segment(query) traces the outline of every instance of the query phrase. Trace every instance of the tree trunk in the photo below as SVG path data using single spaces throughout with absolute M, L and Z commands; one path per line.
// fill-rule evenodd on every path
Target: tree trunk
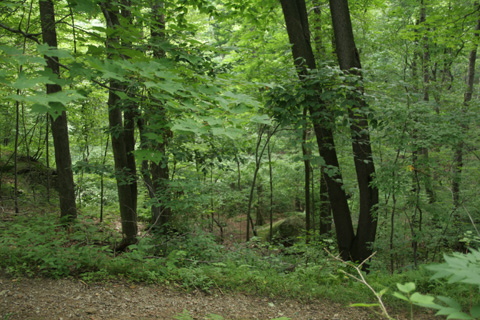
M 265 219 L 263 213 L 263 186 L 261 182 L 259 181 L 257 185 L 256 184 L 257 194 L 256 214 L 255 224 L 257 227 L 265 224 Z
M 320 235 L 324 235 L 331 231 L 332 227 L 331 222 L 332 218 L 331 211 L 331 205 L 329 201 L 328 194 L 328 190 L 324 171 L 324 167 L 322 165 L 320 175 L 320 201 L 319 199 L 320 205 Z
M 480 27 L 480 19 L 479 19 L 475 28 L 474 36 L 475 38 L 473 47 L 469 55 L 469 63 L 467 80 L 462 111 L 462 114 L 466 112 L 470 101 L 472 100 L 472 96 L 475 77 L 475 68 L 478 46 L 478 42 Z M 458 208 L 460 205 L 460 197 L 461 175 L 463 168 L 463 150 L 465 145 L 462 139 L 457 145 L 454 156 L 452 190 L 454 208 Z M 462 131 L 465 132 L 467 128 L 465 124 L 461 123 Z M 475 2 L 476 10 L 479 10 L 479 3 Z
M 352 94 L 350 98 L 354 103 L 354 108 L 349 108 L 349 115 L 351 119 L 351 124 L 352 144 L 356 171 L 360 197 L 360 212 L 357 232 L 351 253 L 353 260 L 362 261 L 370 256 L 372 252 L 370 246 L 375 240 L 377 225 L 377 216 L 376 211 L 379 199 L 378 190 L 372 183 L 375 173 L 375 169 L 372 155 L 367 116 L 366 117 L 367 106 L 363 96 Z M 361 65 L 359 55 L 355 45 L 347 0 L 330 0 L 330 7 L 332 18 L 336 47 L 336 52 L 341 70 L 351 73 L 361 78 Z M 356 84 L 357 90 L 363 93 L 363 85 Z
M 423 101 L 427 104 L 430 100 L 430 74 L 429 70 L 430 60 L 430 51 L 428 41 L 428 36 L 425 34 L 422 39 L 423 43 L 422 65 L 423 83 Z M 429 150 L 425 147 L 421 147 L 419 151 L 420 155 L 422 155 L 423 160 L 420 165 L 420 169 L 423 173 L 424 179 L 425 189 L 430 203 L 435 202 L 436 198 L 433 186 L 430 167 L 429 160 Z M 420 15 L 420 23 L 423 24 L 426 22 L 426 8 L 423 0 L 421 0 Z M 436 110 L 437 114 L 440 110 Z
M 171 200 L 169 188 L 169 172 L 167 148 L 172 135 L 168 125 L 168 117 L 164 106 L 156 104 L 150 106 L 146 106 L 146 111 L 149 116 L 144 115 L 139 126 L 142 142 L 142 147 L 153 151 L 160 154 L 162 160 L 157 163 L 150 161 L 144 161 L 142 164 L 142 173 L 149 192 L 149 197 L 157 202 L 152 205 L 152 222 L 157 230 L 164 234 L 168 233 L 172 213 L 169 202 Z M 155 0 L 152 10 L 152 14 L 154 23 L 150 26 L 153 52 L 154 57 L 158 59 L 164 57 L 165 53 L 158 45 L 158 43 L 165 40 L 165 26 L 164 5 L 163 1 Z M 150 140 L 145 137 L 145 133 L 150 130 L 149 127 L 154 121 L 155 127 L 155 133 L 161 137 L 162 141 L 156 141 Z
M 273 189 L 274 191 L 273 184 L 273 176 L 272 159 L 271 155 L 272 153 L 272 149 L 269 142 L 267 146 L 267 150 L 269 169 L 269 178 L 270 196 L 269 217 L 269 223 L 270 221 L 269 230 L 269 241 L 272 242 L 273 238 L 273 212 L 274 198 Z
M 125 91 L 126 87 L 117 80 L 111 79 L 110 86 L 108 103 L 109 115 L 109 126 L 111 133 L 111 142 L 114 159 L 121 218 L 123 240 L 117 249 L 122 250 L 127 246 L 136 242 L 136 238 L 138 230 L 137 225 L 137 194 L 135 162 L 133 158 L 131 137 L 132 139 L 133 133 L 128 130 L 132 130 L 131 117 L 127 116 L 124 124 L 122 110 L 123 103 L 116 92 Z M 100 3 L 108 28 L 115 29 L 120 27 L 120 25 L 118 17 L 120 13 L 118 8 L 114 6 L 108 1 Z M 107 47 L 112 49 L 120 44 L 120 38 L 114 37 L 109 33 L 107 36 Z M 113 53 L 109 53 L 109 57 L 112 57 Z
M 318 106 L 309 108 L 310 115 L 312 120 L 320 154 L 326 165 L 330 170 L 329 174 L 325 175 L 328 187 L 329 198 L 332 208 L 333 216 L 336 228 L 337 242 L 339 249 L 342 258 L 346 260 L 350 259 L 350 251 L 354 238 L 354 231 L 346 195 L 344 189 L 335 147 L 332 128 L 330 124 L 334 122 L 333 114 L 325 108 L 325 103 L 318 97 Z M 310 35 L 305 0 L 281 0 L 282 7 L 290 42 L 292 45 L 292 55 L 301 81 L 306 74 L 307 68 L 312 69 L 316 69 L 316 65 L 310 41 Z M 319 94 L 322 88 L 318 88 Z
M 258 236 L 254 226 L 253 220 L 251 216 L 251 211 L 253 200 L 254 191 L 259 170 L 261 165 L 261 161 L 265 150 L 268 145 L 271 138 L 275 133 L 279 126 L 278 124 L 273 130 L 268 129 L 267 136 L 265 143 L 261 149 L 260 146 L 262 141 L 262 137 L 266 129 L 266 125 L 262 125 L 260 128 L 255 153 L 255 169 L 250 190 L 249 199 L 247 207 L 247 220 L 246 237 L 246 241 L 250 241 L 250 226 L 251 226 L 254 236 Z
M 305 107 L 303 111 L 303 121 L 302 144 L 302 152 L 304 163 L 304 183 L 305 205 L 305 210 L 306 232 L 306 243 L 310 243 L 311 223 L 311 211 L 310 188 L 310 176 L 311 170 L 310 159 L 311 153 L 307 146 L 308 134 L 307 108 Z
M 58 176 L 58 186 L 60 203 L 61 217 L 70 220 L 76 219 L 76 211 L 74 185 L 72 166 L 69 144 L 69 136 L 68 131 L 67 116 L 65 110 L 60 114 L 51 118 L 51 125 L 54 144 L 56 164 Z M 43 42 L 47 44 L 51 47 L 57 48 L 57 37 L 55 25 L 55 18 L 54 5 L 52 0 L 40 0 L 39 4 L 41 25 L 43 38 Z M 57 57 L 45 57 L 47 64 L 46 68 L 50 70 L 59 77 L 60 71 Z M 57 84 L 47 84 L 47 94 L 59 92 L 63 89 Z
M 331 207 L 328 196 L 328 192 L 325 174 L 325 168 L 322 164 L 320 167 L 320 186 L 319 190 L 320 200 L 319 198 L 320 208 L 319 231 L 321 235 L 325 234 L 331 231 L 332 226 L 331 223 L 332 218 L 331 211 Z M 321 10 L 321 2 L 318 0 L 313 0 L 313 10 L 315 14 L 313 16 L 313 21 L 314 27 L 313 32 L 313 36 L 315 47 L 315 53 L 318 59 L 326 60 L 325 59 L 326 54 L 322 39 Z

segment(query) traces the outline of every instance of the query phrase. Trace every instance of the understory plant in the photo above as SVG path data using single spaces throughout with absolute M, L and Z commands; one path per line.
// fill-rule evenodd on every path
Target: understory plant
M 409 302 L 410 304 L 433 309 L 438 310 L 436 315 L 440 315 L 447 316 L 447 319 L 476 319 L 480 318 L 480 301 L 478 301 L 478 296 L 480 289 L 480 250 L 471 249 L 469 253 L 465 254 L 459 253 L 454 253 L 450 255 L 444 255 L 445 263 L 428 266 L 426 268 L 435 272 L 431 279 L 443 279 L 447 280 L 449 284 L 458 284 L 468 288 L 470 293 L 470 301 L 467 307 L 462 307 L 461 303 L 452 297 L 425 295 L 415 291 L 416 287 L 414 283 L 410 282 L 405 284 L 397 284 L 397 288 L 401 291 L 394 294 L 396 297 Z M 413 320 L 413 311 L 411 316 Z

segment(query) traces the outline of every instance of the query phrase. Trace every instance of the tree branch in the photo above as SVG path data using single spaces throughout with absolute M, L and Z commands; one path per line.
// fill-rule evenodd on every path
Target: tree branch
M 36 34 L 27 33 L 23 31 L 19 28 L 18 30 L 16 29 L 14 29 L 2 23 L 0 23 L 0 27 L 4 29 L 13 33 L 20 34 L 26 38 L 28 38 L 34 41 L 39 44 L 41 43 L 39 39 L 37 37 L 41 35 L 41 33 L 34 33 Z

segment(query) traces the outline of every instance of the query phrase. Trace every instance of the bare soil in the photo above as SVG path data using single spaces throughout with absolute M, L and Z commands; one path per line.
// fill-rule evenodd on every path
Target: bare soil
M 120 320 L 173 319 L 185 310 L 189 311 L 193 319 L 204 319 L 209 314 L 218 314 L 229 320 L 242 319 L 271 319 L 281 317 L 303 320 L 344 320 L 381 319 L 374 311 L 357 308 L 350 308 L 341 304 L 328 301 L 317 301 L 305 303 L 293 300 L 273 299 L 236 293 L 221 293 L 207 294 L 199 291 L 187 292 L 175 288 L 156 285 L 134 284 L 126 282 L 112 282 L 88 284 L 80 280 L 58 280 L 38 278 L 32 279 L 13 279 L 0 274 L 0 318 L 12 320 L 41 319 L 79 319 L 98 320 L 103 319 Z M 434 319 L 433 315 L 425 314 L 415 319 Z M 398 319 L 407 319 L 400 315 Z

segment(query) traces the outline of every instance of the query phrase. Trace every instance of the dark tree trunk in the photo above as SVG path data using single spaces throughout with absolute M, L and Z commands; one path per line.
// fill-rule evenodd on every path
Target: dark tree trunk
M 319 231 L 321 235 L 325 234 L 331 231 L 332 226 L 331 223 L 332 220 L 331 207 L 328 196 L 328 190 L 325 175 L 325 170 L 324 166 L 320 166 L 320 186 L 319 190 L 320 200 L 319 198 L 320 208 Z M 315 14 L 313 15 L 314 33 L 313 38 L 315 46 L 315 54 L 317 58 L 323 60 L 326 54 L 322 39 L 321 3 L 319 0 L 313 0 L 313 10 Z
M 319 199 L 320 205 L 320 235 L 324 235 L 331 231 L 332 227 L 331 222 L 332 218 L 331 211 L 331 207 L 328 196 L 328 191 L 324 169 L 322 166 L 320 176 L 320 201 Z
M 305 205 L 305 210 L 306 232 L 306 243 L 310 243 L 311 223 L 311 217 L 310 184 L 310 178 L 311 168 L 310 159 L 311 153 L 307 146 L 308 134 L 307 108 L 305 107 L 303 111 L 303 121 L 302 144 L 302 152 L 304 163 L 304 183 Z
M 117 249 L 123 249 L 127 246 L 136 242 L 137 230 L 137 223 L 136 202 L 137 194 L 133 191 L 137 189 L 131 185 L 136 183 L 136 179 L 135 172 L 132 172 L 129 166 L 129 162 L 127 152 L 127 148 L 120 104 L 120 99 L 115 91 L 121 91 L 125 88 L 115 80 L 110 80 L 110 89 L 108 102 L 109 112 L 109 125 L 111 132 L 111 142 L 114 158 L 117 187 L 122 225 L 123 242 Z
M 137 189 L 135 161 L 132 153 L 134 145 L 132 141 L 133 135 L 133 122 L 131 114 L 131 106 L 127 106 L 126 114 L 124 123 L 123 114 L 124 104 L 116 93 L 126 91 L 126 86 L 121 83 L 117 80 L 111 79 L 110 86 L 108 103 L 109 113 L 109 126 L 111 133 L 111 143 L 114 157 L 115 169 L 121 216 L 123 241 L 118 247 L 119 250 L 123 250 L 127 246 L 136 242 L 136 238 L 138 230 L 137 225 Z M 100 4 L 108 28 L 115 29 L 120 27 L 119 18 L 120 12 L 118 8 L 108 1 Z M 109 34 L 107 37 L 107 47 L 112 49 L 120 44 L 120 39 Z M 112 57 L 113 53 L 110 53 L 108 57 Z
M 333 216 L 336 228 L 337 240 L 338 245 L 341 256 L 344 260 L 350 259 L 350 252 L 354 237 L 354 232 L 346 195 L 344 189 L 334 142 L 332 126 L 333 120 L 333 115 L 327 109 L 324 102 L 318 97 L 318 105 L 309 109 L 317 140 L 320 155 L 324 160 L 327 167 L 332 168 L 331 172 L 325 176 L 328 188 L 329 199 L 332 207 Z M 298 72 L 300 79 L 303 79 L 308 69 L 316 69 L 316 65 L 310 41 L 310 34 L 306 8 L 304 0 L 281 0 L 282 7 L 290 42 L 292 45 L 292 53 Z M 319 94 L 322 88 L 318 88 Z
M 54 144 L 56 164 L 58 175 L 58 186 L 60 203 L 61 217 L 71 220 L 76 219 L 76 210 L 74 184 L 71 159 L 69 144 L 69 136 L 68 131 L 67 116 L 65 110 L 55 117 L 51 117 L 51 125 Z M 39 4 L 41 25 L 43 38 L 43 42 L 47 44 L 51 47 L 57 48 L 57 37 L 55 25 L 55 14 L 53 0 L 40 0 Z M 50 70 L 59 77 L 60 71 L 57 57 L 45 57 L 47 64 L 46 68 Z M 47 94 L 59 92 L 63 89 L 57 84 L 47 84 Z
M 265 220 L 263 212 L 263 186 L 261 182 L 259 181 L 256 187 L 257 191 L 257 196 L 256 213 L 256 217 L 255 224 L 257 227 L 265 224 Z
M 262 137 L 266 129 L 266 125 L 262 125 L 259 131 L 255 153 L 255 169 L 250 190 L 249 199 L 247 207 L 247 220 L 246 237 L 246 241 L 250 241 L 250 226 L 255 237 L 257 234 L 253 221 L 251 214 L 251 210 L 253 201 L 253 195 L 259 170 L 261 165 L 261 161 L 266 148 L 269 144 L 271 137 L 275 134 L 277 129 L 278 129 L 279 125 L 273 128 L 273 130 L 268 129 L 267 136 L 266 140 L 262 148 L 261 145 Z
M 273 177 L 272 160 L 271 156 L 272 152 L 272 149 L 269 142 L 267 146 L 267 150 L 269 169 L 269 178 L 270 196 L 269 217 L 269 223 L 270 221 L 269 230 L 269 241 L 272 242 L 273 236 L 273 210 L 274 200 L 273 189 L 274 191 L 273 184 Z
M 423 101 L 427 104 L 430 100 L 430 78 L 431 78 L 429 70 L 430 60 L 430 53 L 428 36 L 425 34 L 422 39 L 423 45 L 422 63 L 423 85 Z M 430 203 L 435 202 L 436 198 L 433 186 L 430 167 L 429 160 L 429 150 L 425 147 L 421 147 L 419 152 L 422 156 L 423 160 L 420 165 L 420 169 L 423 173 L 424 179 L 425 189 Z M 420 23 L 423 24 L 426 22 L 426 8 L 423 0 L 421 0 L 420 15 Z M 436 113 L 440 112 L 437 108 Z
M 356 112 L 349 108 L 349 115 L 351 119 L 351 125 L 352 143 L 355 165 L 360 196 L 360 212 L 357 232 L 351 253 L 353 260 L 362 261 L 370 256 L 372 252 L 370 246 L 375 240 L 377 225 L 377 220 L 376 211 L 378 203 L 378 189 L 372 183 L 375 173 L 375 169 L 372 154 L 366 111 L 367 106 L 363 96 L 353 93 L 351 98 L 355 103 Z M 336 47 L 336 52 L 341 70 L 348 72 L 361 77 L 361 65 L 359 55 L 355 45 L 348 4 L 348 0 L 330 0 L 330 4 Z M 357 90 L 363 92 L 363 85 L 357 85 Z
M 161 155 L 161 161 L 157 163 L 150 161 L 144 161 L 142 164 L 142 173 L 149 192 L 149 197 L 156 201 L 151 210 L 154 229 L 164 234 L 168 233 L 172 212 L 169 203 L 171 199 L 169 188 L 169 172 L 167 148 L 172 135 L 168 125 L 168 115 L 163 105 L 154 105 L 146 106 L 146 111 L 149 116 L 144 115 L 139 126 L 143 148 L 150 149 Z M 151 38 L 154 58 L 162 58 L 166 55 L 160 47 L 158 43 L 165 40 L 165 25 L 164 6 L 163 1 L 155 1 L 152 9 L 153 23 L 151 27 Z M 145 135 L 150 129 L 151 122 L 155 122 L 155 133 L 161 137 L 162 141 L 155 141 L 147 139 Z

